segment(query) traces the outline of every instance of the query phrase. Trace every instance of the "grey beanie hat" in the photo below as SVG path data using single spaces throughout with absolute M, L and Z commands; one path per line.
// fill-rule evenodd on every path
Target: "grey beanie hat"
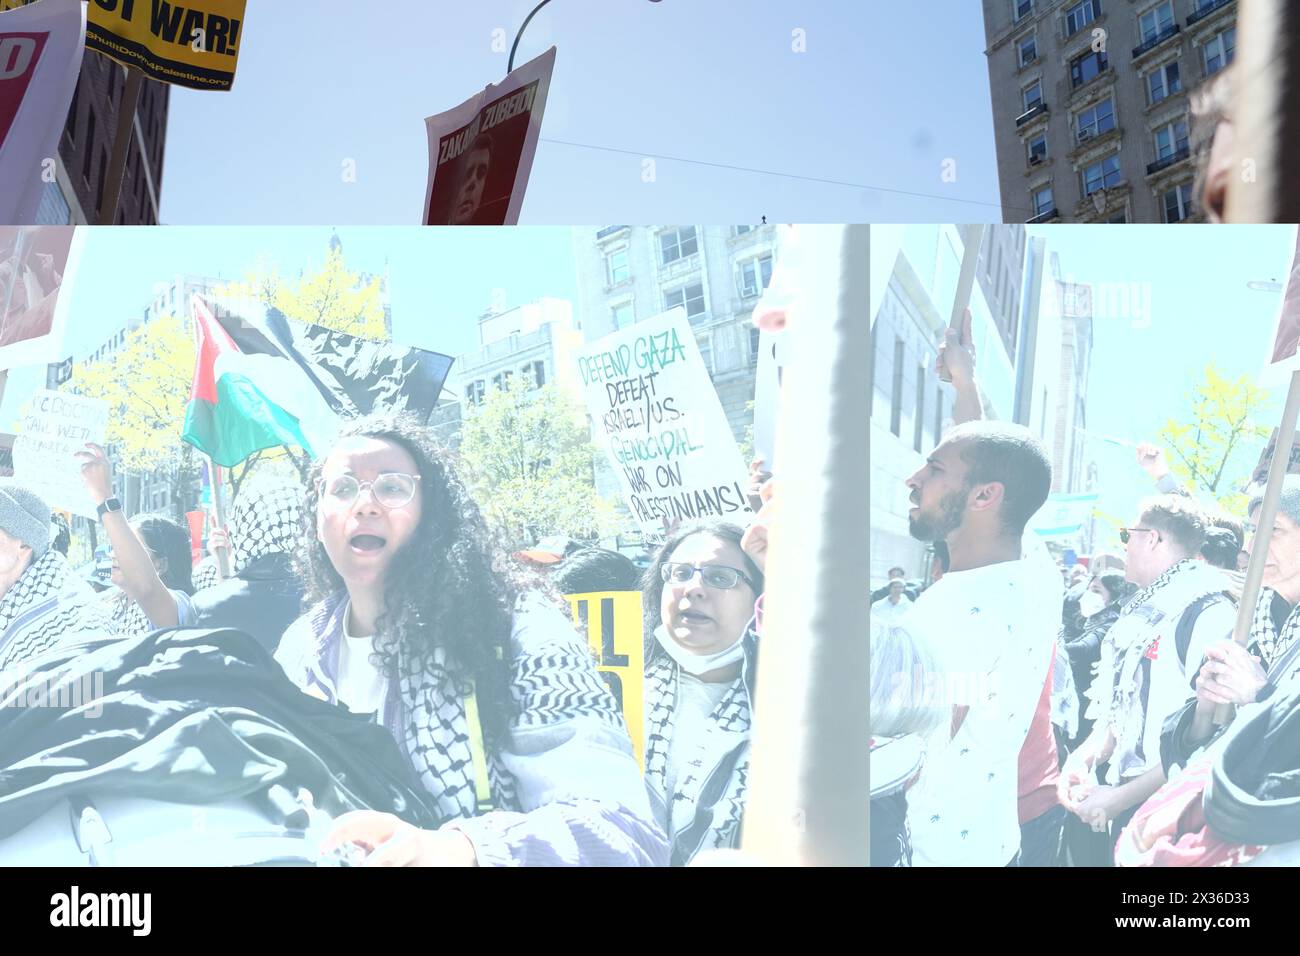
M 31 490 L 21 485 L 5 483 L 0 485 L 0 529 L 33 549 L 33 561 L 42 557 L 49 547 L 51 526 L 51 511 L 47 504 Z

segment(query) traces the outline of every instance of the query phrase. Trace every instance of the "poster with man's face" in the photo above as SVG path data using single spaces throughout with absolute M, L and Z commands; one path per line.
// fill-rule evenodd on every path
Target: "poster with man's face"
M 454 109 L 426 119 L 430 154 L 430 170 L 423 222 L 427 225 L 499 225 L 516 223 L 535 152 L 554 56 L 554 48 L 514 71 L 500 84 L 491 86 Z
M 1300 231 L 1298 231 L 1296 251 L 1286 284 L 1282 306 L 1280 311 L 1271 360 L 1271 364 L 1286 362 L 1290 363 L 1295 359 L 1300 348 Z

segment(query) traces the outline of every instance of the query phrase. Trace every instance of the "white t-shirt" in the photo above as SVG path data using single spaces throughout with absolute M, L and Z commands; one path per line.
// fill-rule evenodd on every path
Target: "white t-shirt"
M 944 727 L 936 736 L 919 781 L 908 792 L 908 821 L 916 865 L 969 866 L 1006 866 L 1019 851 L 1018 790 L 1018 759 L 1046 681 L 1060 619 L 1064 588 L 1055 566 L 1037 555 L 965 571 L 948 573 L 921 595 L 906 618 L 905 626 L 934 644 L 944 673 L 928 679 L 945 679 L 955 707 L 967 708 L 955 737 Z
M 694 676 L 679 670 L 679 687 L 673 720 L 672 737 L 668 750 L 665 783 L 669 797 L 676 792 L 676 786 L 683 764 L 694 758 L 699 745 L 708 728 L 709 717 L 725 695 L 732 681 L 705 682 Z
M 340 646 L 338 677 L 336 684 L 338 700 L 354 713 L 367 714 L 380 712 L 383 707 L 387 681 L 381 670 L 369 660 L 373 650 L 373 635 L 358 636 L 350 632 L 350 604 L 343 616 L 343 640 Z

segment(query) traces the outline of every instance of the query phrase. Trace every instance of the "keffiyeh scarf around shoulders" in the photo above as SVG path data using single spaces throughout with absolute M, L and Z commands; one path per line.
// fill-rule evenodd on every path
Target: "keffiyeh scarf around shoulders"
M 702 850 L 737 846 L 746 799 L 749 768 L 748 743 L 731 751 L 732 761 L 701 769 L 703 778 L 686 775 L 678 780 L 675 793 L 667 793 L 668 758 L 673 736 L 679 677 L 677 664 L 665 656 L 657 656 L 647 665 L 645 678 L 646 716 L 645 778 L 647 785 L 662 795 L 667 802 L 673 865 L 681 865 Z M 752 721 L 750 692 L 747 677 L 752 677 L 758 637 L 752 619 L 743 638 L 747 658 L 740 677 L 735 679 L 709 717 L 713 729 L 731 735 L 748 735 Z
M 106 608 L 99 602 L 90 586 L 76 577 L 63 555 L 51 549 L 33 563 L 0 599 L 0 670 L 40 654 L 67 639 L 90 633 L 105 635 L 114 631 Z
M 1270 674 L 1273 667 L 1295 643 L 1300 633 L 1300 603 L 1291 608 L 1279 630 L 1275 624 L 1272 609 L 1276 594 L 1272 589 L 1265 587 L 1260 590 L 1260 596 L 1251 625 L 1249 643 L 1257 649 L 1263 668 Z
M 1185 559 L 1169 569 L 1132 597 L 1121 610 L 1119 617 L 1106 635 L 1096 677 L 1089 691 L 1090 704 L 1087 716 L 1093 720 L 1109 722 L 1116 739 L 1116 754 L 1129 753 L 1135 743 L 1141 741 L 1145 726 L 1146 677 L 1140 664 L 1161 634 L 1167 632 L 1172 638 L 1178 619 L 1191 604 L 1208 595 L 1226 589 L 1227 582 L 1223 572 L 1195 559 Z M 1121 766 L 1117 769 L 1121 777 L 1133 769 Z

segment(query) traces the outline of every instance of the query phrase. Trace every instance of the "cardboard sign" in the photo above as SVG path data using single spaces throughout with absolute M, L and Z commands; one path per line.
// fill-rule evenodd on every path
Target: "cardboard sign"
M 185 0 L 179 3 L 164 0 L 90 0 L 85 48 L 101 53 L 129 67 L 141 70 L 149 79 L 193 89 L 227 91 L 233 87 L 239 48 L 243 39 L 245 0 Z
M 53 182 L 58 145 L 76 86 L 83 55 L 86 11 L 80 0 L 44 0 L 39 5 L 0 12 L 0 223 L 34 223 L 46 183 Z
M 35 392 L 29 404 L 14 443 L 14 476 L 17 481 L 28 485 L 38 492 L 49 506 L 92 519 L 97 519 L 96 506 L 84 484 L 74 454 L 83 450 L 87 441 L 103 445 L 108 413 L 107 402 L 76 395 L 42 389 Z
M 598 669 L 616 701 L 627 725 L 638 764 L 644 769 L 644 655 L 641 592 L 601 592 L 567 595 L 574 621 L 587 636 L 588 644 L 598 661 Z
M 683 308 L 679 307 L 608 335 L 577 353 L 579 380 L 597 435 L 618 475 L 626 502 L 647 540 L 662 540 L 668 523 L 702 517 L 721 517 L 744 526 L 752 514 L 746 495 L 747 473 Z
M 70 287 L 85 236 L 70 226 L 0 226 L 0 369 L 57 361 L 64 356 L 62 341 L 71 297 L 64 290 Z
M 457 107 L 426 119 L 429 151 L 429 175 L 425 197 L 423 223 L 427 225 L 516 225 L 534 157 L 555 57 L 555 47 L 512 72 L 499 84 L 491 85 Z

